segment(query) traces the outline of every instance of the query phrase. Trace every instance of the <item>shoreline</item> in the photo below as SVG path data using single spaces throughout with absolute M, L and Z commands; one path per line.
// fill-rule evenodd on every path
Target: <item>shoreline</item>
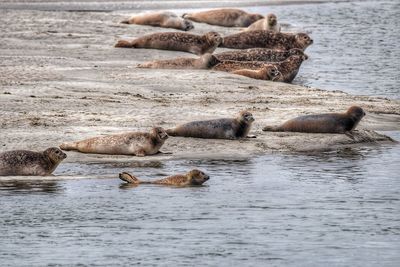
M 247 109 L 252 112 L 256 120 L 249 134 L 257 134 L 257 139 L 241 140 L 214 140 L 170 137 L 160 150 L 175 154 L 138 157 L 97 155 L 69 152 L 65 162 L 146 161 L 157 161 L 186 158 L 245 157 L 277 152 L 318 151 L 376 142 L 387 142 L 391 139 L 373 131 L 378 130 L 400 130 L 400 100 L 379 97 L 352 95 L 338 90 L 331 91 L 295 85 L 256 80 L 232 74 L 207 70 L 165 70 L 139 69 L 135 67 L 138 63 L 152 60 L 195 56 L 187 53 L 146 49 L 124 49 L 112 47 L 117 40 L 166 30 L 162 28 L 136 25 L 125 25 L 118 23 L 126 16 L 111 13 L 22 10 L 2 10 L 1 25 L 0 58 L 3 62 L 0 68 L 0 111 L 2 115 L 0 121 L 0 151 L 19 149 L 40 150 L 63 143 L 100 135 L 131 131 L 147 131 L 154 126 L 169 128 L 188 121 L 230 117 L 234 117 L 240 110 Z M 315 113 L 344 112 L 352 105 L 361 105 L 368 114 L 360 123 L 355 141 L 344 135 L 335 135 L 261 132 L 262 126 L 278 124 L 293 117 Z M 194 33 L 200 34 L 214 30 L 226 35 L 238 30 L 196 23 Z M 217 53 L 225 50 L 218 47 Z

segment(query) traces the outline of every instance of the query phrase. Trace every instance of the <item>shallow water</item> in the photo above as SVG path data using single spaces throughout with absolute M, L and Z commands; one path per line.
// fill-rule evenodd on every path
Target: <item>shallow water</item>
M 142 167 L 135 167 L 135 163 L 101 165 L 97 164 L 82 165 L 78 168 L 69 162 L 58 168 L 56 175 L 85 176 L 89 178 L 104 178 L 55 181 L 0 181 L 0 261 L 2 266 L 89 265 L 109 266 L 135 264 L 175 266 L 227 266 L 233 264 L 240 266 L 295 265 L 311 266 L 316 265 L 377 266 L 396 266 L 400 260 L 400 183 L 399 179 L 400 153 L 399 145 L 374 145 L 320 154 L 274 154 L 248 160 L 193 160 L 152 162 Z M 143 178 L 154 179 L 164 175 L 183 172 L 194 167 L 200 168 L 211 175 L 211 179 L 202 187 L 178 188 L 150 185 L 132 187 L 124 185 L 117 177 L 119 171 L 130 171 Z M 400 132 L 391 135 L 400 140 Z
M 251 8 L 250 11 L 266 14 L 272 12 L 276 14 L 281 22 L 288 23 L 293 27 L 288 30 L 304 31 L 310 34 L 314 41 L 313 45 L 306 49 L 306 53 L 311 57 L 303 65 L 294 83 L 325 89 L 336 90 L 342 90 L 353 94 L 382 96 L 400 99 L 400 65 L 398 61 L 400 57 L 400 2 L 396 0 L 388 1 L 350 1 L 346 3 L 335 3 L 277 6 Z

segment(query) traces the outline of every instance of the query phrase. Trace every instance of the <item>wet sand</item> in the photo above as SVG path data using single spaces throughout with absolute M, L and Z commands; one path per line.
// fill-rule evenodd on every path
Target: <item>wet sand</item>
M 225 140 L 207 140 L 187 138 L 170 138 L 161 149 L 165 152 L 172 152 L 172 155 L 158 155 L 134 160 L 156 160 L 186 158 L 213 158 L 246 157 L 278 151 L 298 151 L 323 150 L 369 142 L 390 142 L 390 138 L 375 131 L 400 130 L 400 101 L 379 97 L 355 96 L 339 91 L 329 91 L 281 83 L 254 80 L 236 75 L 206 70 L 155 70 L 137 69 L 136 64 L 150 60 L 165 59 L 181 56 L 195 57 L 191 54 L 168 51 L 141 49 L 120 49 L 112 47 L 118 39 L 136 37 L 153 32 L 173 30 L 136 25 L 125 25 L 118 23 L 125 17 L 124 12 L 76 12 L 31 10 L 35 5 L 24 4 L 24 9 L 3 9 L 18 4 L 18 0 L 0 4 L 0 78 L 0 151 L 15 149 L 41 150 L 61 143 L 99 135 L 131 131 L 147 131 L 153 126 L 172 127 L 177 124 L 194 120 L 233 117 L 240 110 L 247 109 L 252 112 L 256 120 L 250 133 L 257 135 L 256 139 L 235 141 Z M 295 116 L 323 112 L 344 112 L 350 105 L 358 105 L 366 109 L 367 115 L 361 122 L 353 140 L 344 135 L 303 134 L 297 133 L 268 133 L 260 131 L 263 126 L 277 124 Z M 68 151 L 68 161 L 131 161 L 133 157 L 88 155 Z M 213 30 L 225 35 L 239 30 L 195 23 L 194 33 L 202 33 Z M 170 8 L 160 4 L 157 8 Z

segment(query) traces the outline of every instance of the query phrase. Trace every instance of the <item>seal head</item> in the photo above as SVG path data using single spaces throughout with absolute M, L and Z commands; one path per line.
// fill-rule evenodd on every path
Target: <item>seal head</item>
M 201 171 L 197 169 L 194 169 L 192 170 L 186 174 L 187 177 L 190 185 L 201 185 L 205 182 L 211 178 L 208 175 Z
M 56 147 L 52 147 L 47 149 L 42 153 L 50 159 L 52 163 L 57 164 L 58 164 L 68 156 L 62 151 L 58 148 Z

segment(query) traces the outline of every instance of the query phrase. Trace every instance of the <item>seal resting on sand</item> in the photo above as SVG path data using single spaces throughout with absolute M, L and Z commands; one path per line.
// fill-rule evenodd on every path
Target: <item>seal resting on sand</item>
M 36 152 L 24 150 L 7 151 L 7 152 L 0 153 L 0 176 L 44 176 L 51 175 L 60 163 L 63 160 L 68 156 L 59 149 L 55 147 L 51 147 L 42 152 Z
M 350 132 L 355 129 L 358 124 L 361 120 L 366 114 L 362 108 L 357 106 L 352 106 L 344 113 L 331 113 L 311 115 L 301 116 L 290 120 L 279 126 L 265 126 L 262 131 L 287 132 L 294 132 L 317 133 L 342 133 L 347 134 L 351 136 Z
M 179 58 L 167 60 L 158 60 L 150 62 L 142 63 L 137 66 L 138 68 L 142 68 L 165 69 L 208 69 L 214 66 L 220 62 L 214 55 L 207 53 L 198 58 Z
M 142 25 L 157 26 L 165 28 L 172 28 L 185 31 L 188 31 L 194 28 L 193 24 L 188 20 L 178 17 L 175 13 L 167 11 L 162 11 L 160 12 L 146 13 L 133 16 L 126 20 L 124 20 L 120 23 L 129 24 L 135 24 Z
M 208 180 L 209 180 L 209 176 L 203 172 L 196 169 L 194 169 L 183 175 L 176 175 L 168 177 L 163 179 L 159 179 L 154 181 L 144 181 L 140 180 L 136 177 L 126 172 L 120 173 L 119 178 L 124 181 L 131 184 L 149 184 L 166 185 L 183 187 L 184 186 L 197 186 L 201 185 Z
M 251 48 L 253 49 L 240 50 L 236 50 L 219 53 L 214 55 L 219 61 L 253 61 L 274 62 L 278 62 L 283 61 L 290 56 L 295 55 L 301 56 L 305 54 L 302 49 L 295 48 L 288 50 L 278 50 L 263 48 Z
M 255 121 L 251 113 L 247 111 L 241 111 L 235 119 L 227 118 L 210 120 L 202 121 L 195 121 L 180 125 L 172 129 L 168 129 L 166 132 L 171 136 L 192 137 L 196 138 L 219 139 L 235 139 L 246 138 L 250 130 L 252 122 Z
M 164 129 L 160 127 L 154 127 L 149 133 L 141 132 L 131 132 L 120 134 L 95 137 L 84 140 L 60 145 L 60 148 L 64 150 L 76 150 L 83 153 L 112 154 L 110 155 L 131 155 L 142 156 L 151 155 L 159 153 L 159 150 L 164 143 L 168 136 Z
M 263 30 L 267 30 L 276 32 L 280 32 L 281 30 L 281 25 L 278 23 L 276 15 L 272 13 L 269 13 L 266 18 L 262 19 L 259 20 L 253 23 L 248 27 L 243 31 Z
M 132 48 L 145 48 L 167 50 L 189 52 L 198 55 L 202 55 L 206 53 L 213 53 L 222 41 L 222 37 L 218 33 L 214 32 L 209 32 L 203 35 L 197 35 L 188 33 L 178 32 L 162 32 L 148 35 L 135 39 L 131 41 L 122 40 L 118 41 L 115 47 Z
M 274 49 L 289 50 L 293 48 L 298 48 L 304 51 L 307 47 L 313 43 L 313 41 L 307 34 L 303 33 L 292 34 L 261 30 L 257 30 L 253 31 L 246 31 L 234 34 L 224 37 L 220 47 L 239 49 L 258 48 L 256 47 Z
M 216 9 L 214 10 L 204 11 L 200 12 L 183 14 L 182 18 L 202 23 L 206 23 L 211 25 L 215 25 L 227 27 L 247 27 L 254 22 L 263 18 L 263 16 L 259 14 L 251 14 L 239 9 Z

